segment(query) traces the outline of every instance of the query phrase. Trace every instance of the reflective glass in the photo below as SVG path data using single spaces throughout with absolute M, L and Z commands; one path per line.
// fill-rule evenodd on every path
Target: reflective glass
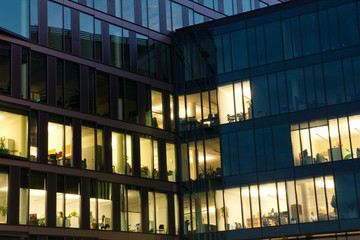
M 0 0 L 0 27 L 6 29 L 22 36 L 29 39 L 29 19 L 30 21 L 29 12 L 29 0 Z

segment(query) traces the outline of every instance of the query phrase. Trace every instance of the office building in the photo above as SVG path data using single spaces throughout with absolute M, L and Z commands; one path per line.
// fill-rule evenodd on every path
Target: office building
M 359 230 L 360 180 L 358 159 L 360 155 L 360 83 L 360 41 L 359 18 L 360 3 L 356 0 L 295 0 L 290 2 L 273 0 L 76 0 L 0 0 L 0 239 L 62 240 L 119 239 L 254 239 L 294 238 L 357 239 Z

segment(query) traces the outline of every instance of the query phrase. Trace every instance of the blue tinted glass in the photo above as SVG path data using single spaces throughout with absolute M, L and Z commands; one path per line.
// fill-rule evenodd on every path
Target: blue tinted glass
M 121 0 L 114 0 L 115 2 L 115 16 L 120 18 L 122 17 L 121 10 L 122 9 L 121 4 Z
M 141 12 L 142 22 L 142 26 L 148 27 L 148 21 L 147 6 L 147 0 L 141 0 Z
M 52 2 L 48 0 L 48 46 L 59 50 L 62 50 L 63 46 L 63 6 Z
M 95 9 L 96 9 L 103 12 L 107 12 L 107 0 L 95 0 Z
M 194 24 L 194 13 L 192 9 L 188 9 L 188 14 L 189 26 L 195 25 Z
M 126 20 L 131 22 L 135 22 L 134 2 L 134 1 L 135 0 L 122 0 L 122 17 Z
M 258 65 L 257 64 L 257 58 L 255 34 L 255 28 L 249 28 L 247 29 L 248 33 L 248 41 L 249 55 L 249 59 L 250 67 Z
M 336 62 L 325 63 L 324 66 L 324 74 L 326 90 L 326 94 L 327 104 L 329 105 L 346 102 L 345 101 L 344 88 L 343 76 L 342 72 L 341 61 L 334 61 Z
M 276 168 L 283 168 L 290 167 L 293 165 L 291 149 L 292 148 L 291 144 L 290 129 L 288 125 L 283 125 L 279 126 L 273 127 L 273 143 L 275 156 Z
M 284 72 L 281 72 L 277 73 L 277 82 L 278 90 L 279 94 L 278 95 L 279 99 L 280 113 L 284 113 L 288 112 L 287 92 L 286 87 L 285 74 Z
M 93 3 L 94 0 L 86 0 L 86 5 L 89 7 L 93 8 L 94 4 L 94 1 Z
M 303 70 L 304 69 L 300 68 L 299 69 L 295 69 L 287 71 L 286 74 L 288 92 L 289 104 L 289 112 L 302 110 L 306 109 L 306 99 L 303 75 Z
M 29 0 L 0 0 L 0 27 L 4 28 L 10 31 L 20 35 L 26 38 L 29 38 Z
M 266 62 L 265 49 L 265 45 L 264 30 L 263 25 L 256 27 L 256 40 L 257 48 L 258 64 L 261 65 L 265 64 Z
M 232 71 L 231 55 L 230 40 L 230 35 L 228 34 L 224 34 L 223 37 L 223 44 L 224 62 L 225 72 L 229 72 Z
M 355 79 L 355 89 L 358 101 L 360 98 L 360 57 L 354 57 L 353 60 L 354 77 Z
M 239 30 L 241 31 L 232 32 L 231 35 L 232 52 L 233 62 L 233 66 L 234 70 L 238 70 L 240 69 L 247 68 L 248 66 L 248 56 L 247 47 L 246 30 Z
M 283 35 L 284 49 L 285 59 L 289 59 L 293 58 L 293 52 L 291 34 L 291 23 L 289 19 L 285 20 L 283 20 L 282 23 Z
M 229 16 L 232 15 L 233 15 L 233 9 L 232 0 L 224 0 L 224 13 Z
M 221 138 L 221 153 L 222 165 L 222 169 L 224 176 L 228 176 L 230 175 L 230 171 L 229 150 L 229 146 L 228 135 L 222 135 Z
M 337 18 L 337 13 L 336 8 L 331 8 L 333 9 L 328 9 L 328 15 L 329 25 L 330 35 L 331 49 L 336 49 L 340 47 L 339 37 L 339 33 L 338 28 L 339 28 Z
M 251 5 L 250 0 L 242 0 L 242 6 L 243 12 L 246 12 L 251 10 Z
M 304 68 L 305 76 L 305 82 L 307 98 L 307 108 L 313 108 L 316 106 L 315 91 L 314 77 L 313 73 L 312 66 Z
M 157 0 L 148 0 L 148 12 L 149 24 L 149 28 L 154 30 L 156 31 L 160 31 L 159 16 L 159 1 Z
M 231 162 L 231 175 L 235 175 L 239 174 L 239 162 L 237 148 L 237 142 L 236 133 L 233 133 L 229 135 L 230 150 Z
M 255 131 L 255 135 L 256 151 L 257 167 L 258 169 L 256 170 L 260 171 L 265 170 L 265 159 L 264 148 L 263 129 L 256 129 Z
M 254 140 L 254 135 L 252 130 L 248 131 L 238 132 L 238 149 L 239 153 L 240 169 L 240 173 L 245 173 L 254 172 L 256 169 L 255 151 Z
M 173 28 L 174 30 L 183 27 L 182 12 L 182 6 L 173 2 L 172 3 L 172 20 Z
M 194 15 L 194 24 L 199 24 L 204 22 L 204 16 L 195 12 Z
M 349 4 L 342 6 L 338 7 L 338 15 L 339 23 L 340 37 L 341 47 L 344 47 L 353 45 L 358 43 L 359 42 L 359 38 L 358 23 L 356 13 L 356 7 L 355 3 L 351 3 L 353 4 Z
M 215 39 L 216 55 L 217 69 L 217 73 L 220 74 L 224 72 L 223 59 L 222 39 L 222 38 L 221 34 L 220 36 L 216 36 Z
M 321 43 L 322 51 L 325 51 L 330 50 L 330 45 L 329 28 L 327 16 L 327 10 L 323 10 L 318 12 L 319 19 L 320 35 L 320 39 Z
M 94 44 L 93 46 L 94 40 L 94 19 L 92 16 L 82 13 L 80 13 L 80 38 L 81 52 L 81 56 L 92 59 L 94 56 Z
M 171 9 L 171 2 L 168 0 L 166 0 L 165 4 L 166 8 L 166 28 L 168 31 L 172 31 L 172 24 Z
M 273 144 L 272 129 L 270 128 L 264 128 L 264 133 L 265 151 L 265 157 L 266 169 L 268 170 L 270 169 L 274 169 L 274 159 Z
M 319 43 L 319 34 L 317 16 L 315 13 L 310 14 L 304 15 L 300 17 L 301 28 L 302 40 L 303 51 L 303 55 L 308 55 L 316 53 L 318 53 L 320 48 Z
M 335 173 L 336 198 L 338 206 L 339 219 L 357 218 L 358 216 L 358 210 L 356 202 L 357 202 L 356 196 L 356 192 L 353 173 L 346 172 L 343 172 L 339 173 Z
M 214 6 L 213 1 L 214 0 L 204 0 L 204 5 L 209 8 L 213 9 Z
M 271 107 L 270 105 L 272 115 L 280 113 L 279 112 L 279 105 L 277 87 L 277 78 L 276 74 L 271 74 L 268 76 L 269 84 L 270 101 Z
M 315 82 L 316 96 L 317 106 L 324 106 L 325 104 L 325 97 L 323 75 L 322 69 L 322 65 L 315 65 L 314 68 L 314 76 Z
M 282 60 L 283 58 L 283 51 L 281 33 L 281 28 L 280 23 L 279 21 L 264 25 L 265 29 L 265 37 L 267 60 L 268 63 L 276 62 Z
M 38 41 L 38 0 L 31 0 L 30 11 L 30 33 L 31 41 L 37 43 Z
M 347 102 L 354 101 L 355 99 L 355 87 L 353 75 L 352 59 L 351 58 L 347 58 L 342 61 L 343 65 L 344 78 L 346 95 L 346 100 Z
M 292 40 L 293 44 L 293 54 L 294 58 L 302 56 L 301 43 L 301 37 L 300 33 L 299 18 L 297 17 L 295 17 L 291 19 Z
M 263 76 L 257 77 L 252 79 L 251 83 L 251 87 L 253 104 L 253 110 L 254 116 L 255 118 L 262 117 L 270 115 L 269 106 L 269 98 L 268 91 L 267 76 L 265 75 Z

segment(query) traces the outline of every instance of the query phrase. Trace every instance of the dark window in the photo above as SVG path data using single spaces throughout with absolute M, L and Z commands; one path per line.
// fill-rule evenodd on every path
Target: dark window
M 57 77 L 56 98 L 57 106 L 59 106 L 63 107 L 64 105 L 64 95 L 63 97 L 64 89 L 64 64 L 63 60 L 59 59 L 57 61 Z
M 350 3 L 352 4 L 349 4 L 338 7 L 338 15 L 339 27 L 340 39 L 341 47 L 344 47 L 353 45 L 358 43 L 359 41 L 359 33 L 357 17 L 356 10 L 356 4 L 354 3 Z
M 240 173 L 243 173 L 254 172 L 256 169 L 255 149 L 254 142 L 254 135 L 252 130 L 248 131 L 238 132 L 238 149 L 239 153 L 240 169 Z
M 303 55 L 308 55 L 316 53 L 318 53 L 320 48 L 319 43 L 319 34 L 317 16 L 314 12 L 310 14 L 304 15 L 300 17 L 301 29 L 303 51 Z
M 254 78 L 253 78 L 251 82 L 252 96 L 253 105 L 254 115 L 255 118 L 267 116 L 270 114 L 269 107 L 269 100 L 268 89 L 267 76 L 265 75 L 266 76 L 262 76 Z
M 230 159 L 229 148 L 229 144 L 228 135 L 222 135 L 221 138 L 221 153 L 222 165 L 223 175 L 225 176 L 229 176 L 230 174 Z
M 101 72 L 97 72 L 96 75 L 96 110 L 97 114 L 105 116 L 109 116 L 109 75 Z
M 340 219 L 357 218 L 358 216 L 358 208 L 356 202 L 357 202 L 356 195 L 355 185 L 353 173 L 349 174 L 349 172 L 340 172 L 342 173 L 337 173 L 335 174 L 336 198 L 335 198 L 337 202 L 338 206 L 338 210 L 339 216 Z
M 306 102 L 304 82 L 303 70 L 304 69 L 300 68 L 299 69 L 295 69 L 287 71 L 286 74 L 288 93 L 289 104 L 289 108 L 290 112 L 295 111 L 303 110 L 306 109 Z
M 324 66 L 324 73 L 326 90 L 326 94 L 327 104 L 330 105 L 341 103 L 345 102 L 344 87 L 343 77 L 342 70 L 342 66 L 341 61 L 334 61 L 336 62 L 325 63 Z
M 125 120 L 134 123 L 138 123 L 138 114 L 137 95 L 137 86 L 136 82 L 130 81 L 131 80 L 126 80 L 125 83 Z
M 279 126 L 273 127 L 273 142 L 276 165 L 276 168 L 283 168 L 290 167 L 293 165 L 291 149 L 291 144 L 289 126 L 287 125 L 283 125 Z
M 92 16 L 82 13 L 80 13 L 80 38 L 81 56 L 86 58 L 93 59 L 94 57 L 94 19 Z
M 30 40 L 33 42 L 37 43 L 38 41 L 38 0 L 31 0 L 30 3 Z
M 121 68 L 122 66 L 122 55 L 123 51 L 122 46 L 122 28 L 116 26 L 109 23 L 110 46 L 110 64 L 116 67 Z
M 239 159 L 238 155 L 237 138 L 236 133 L 231 133 L 233 134 L 229 134 L 229 144 L 230 150 L 231 168 L 231 175 L 235 175 L 239 174 Z
M 162 66 L 163 80 L 168 82 L 172 82 L 172 64 L 171 49 L 169 45 L 163 43 L 161 44 L 162 56 Z
M 5 94 L 10 94 L 10 63 L 11 59 L 10 52 L 10 44 L 0 42 L 0 73 L 1 77 L 0 82 L 0 93 Z
M 249 67 L 248 66 L 248 52 L 247 45 L 246 30 L 242 30 L 231 33 L 232 53 L 234 54 L 232 55 L 233 59 L 233 70 L 237 70 Z
M 80 87 L 79 89 L 80 82 L 79 65 L 71 62 L 66 61 L 65 64 L 65 92 L 64 90 L 65 107 L 70 109 L 79 110 L 80 108 Z
M 48 46 L 54 48 L 58 50 L 62 50 L 63 48 L 63 6 L 50 1 L 48 1 Z
M 39 102 L 46 102 L 47 100 L 47 93 L 46 89 L 47 83 L 47 56 L 39 53 L 33 52 L 31 54 L 31 74 L 30 95 L 30 99 Z
M 267 62 L 270 63 L 279 61 L 283 59 L 283 50 L 281 34 L 281 26 L 279 21 L 264 25 L 265 29 L 265 38 L 266 38 L 265 42 L 266 46 Z
M 101 21 L 97 19 L 95 19 L 95 53 L 95 60 L 96 60 L 100 62 L 102 61 L 102 34 L 101 25 Z

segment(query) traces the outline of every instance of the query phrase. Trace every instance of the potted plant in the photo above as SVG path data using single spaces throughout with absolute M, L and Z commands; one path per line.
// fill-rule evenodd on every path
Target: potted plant
M 1 207 L 0 205 L 0 213 L 2 217 L 5 217 L 7 214 L 7 209 L 8 211 L 7 204 L 6 200 L 5 199 L 3 203 Z
M 224 219 L 225 217 L 226 229 L 226 230 L 230 230 L 230 224 L 228 222 L 229 215 L 229 211 L 228 207 L 223 207 L 221 208 L 220 209 L 221 215 Z
M 0 151 L 1 153 L 5 153 L 7 154 L 9 153 L 9 149 L 5 148 L 5 143 L 6 137 L 4 136 L 5 137 L 0 137 Z

